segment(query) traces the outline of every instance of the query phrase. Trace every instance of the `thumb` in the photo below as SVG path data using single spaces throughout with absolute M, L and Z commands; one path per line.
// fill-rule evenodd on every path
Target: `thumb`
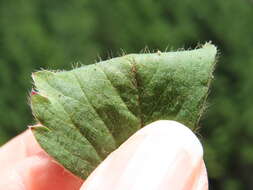
M 174 121 L 164 121 L 155 122 L 141 129 L 131 137 L 115 151 L 106 158 L 89 177 L 82 186 L 81 190 L 143 190 L 165 190 L 169 189 L 178 190 L 208 190 L 208 185 L 207 176 L 204 162 L 203 161 L 203 153 L 202 146 L 198 139 L 190 129 L 179 123 Z

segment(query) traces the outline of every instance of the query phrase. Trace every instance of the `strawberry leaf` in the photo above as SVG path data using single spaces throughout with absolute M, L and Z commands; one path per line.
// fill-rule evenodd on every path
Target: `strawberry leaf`
M 216 50 L 215 46 L 206 43 L 202 48 L 194 50 L 162 53 L 134 54 L 127 55 L 90 65 L 63 72 L 40 71 L 33 74 L 33 78 L 36 88 L 36 92 L 31 97 L 31 107 L 36 120 L 39 124 L 32 128 L 34 134 L 41 147 L 66 168 L 76 175 L 85 179 L 104 158 L 119 146 L 131 135 L 144 126 L 154 121 L 163 119 L 170 120 L 175 120 L 183 123 L 193 129 L 197 126 L 198 121 L 202 113 L 209 87 L 215 62 Z

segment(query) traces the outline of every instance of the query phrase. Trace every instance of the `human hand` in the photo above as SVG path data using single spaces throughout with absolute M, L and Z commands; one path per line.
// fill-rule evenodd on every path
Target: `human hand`
M 157 121 L 139 130 L 116 150 L 107 157 L 84 182 L 79 178 L 73 175 L 57 163 L 41 149 L 35 140 L 30 130 L 28 130 L 0 148 L 0 189 L 7 190 L 99 190 L 165 190 L 169 189 L 174 190 L 208 190 L 208 185 L 207 176 L 204 162 L 202 146 L 197 138 L 188 128 L 177 122 L 173 121 Z

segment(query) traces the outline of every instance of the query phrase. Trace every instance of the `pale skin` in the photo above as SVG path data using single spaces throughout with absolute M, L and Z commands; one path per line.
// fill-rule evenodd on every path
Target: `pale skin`
M 208 190 L 208 184 L 207 175 L 203 157 L 203 153 L 202 146 L 198 139 L 193 132 L 183 125 L 174 121 L 167 121 L 163 120 L 152 123 L 138 131 L 132 136 L 115 151 L 108 156 L 94 171 L 85 181 L 75 176 L 65 169 L 44 152 L 40 147 L 33 136 L 32 132 L 28 130 L 16 137 L 0 148 L 0 189 L 9 190 Z

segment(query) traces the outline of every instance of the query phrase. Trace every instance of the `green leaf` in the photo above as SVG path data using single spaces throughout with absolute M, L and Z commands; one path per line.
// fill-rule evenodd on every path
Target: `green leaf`
M 34 115 L 39 124 L 32 128 L 34 134 L 41 147 L 66 168 L 81 178 L 86 178 L 103 159 L 125 141 L 131 135 L 144 126 L 154 121 L 163 119 L 170 120 L 175 120 L 183 123 L 193 129 L 196 127 L 202 112 L 207 94 L 215 62 L 216 47 L 210 44 L 206 44 L 201 48 L 195 50 L 163 53 L 131 54 L 90 65 L 63 72 L 40 71 L 33 74 L 33 78 L 37 92 L 32 95 L 31 100 L 31 106 Z

